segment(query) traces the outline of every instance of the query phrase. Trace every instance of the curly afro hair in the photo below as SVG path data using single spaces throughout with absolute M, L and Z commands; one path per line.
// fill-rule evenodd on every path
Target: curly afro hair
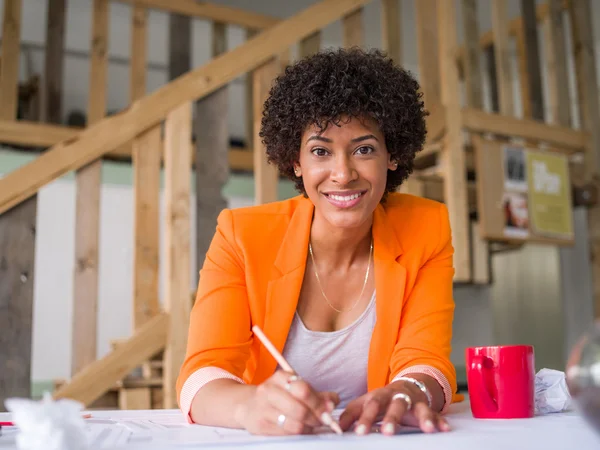
M 297 191 L 306 195 L 302 179 L 294 175 L 294 163 L 298 162 L 302 134 L 308 126 L 314 125 L 323 131 L 331 124 L 339 125 L 343 118 L 371 118 L 375 120 L 384 135 L 387 149 L 399 167 L 394 171 L 388 171 L 384 199 L 388 192 L 395 191 L 413 170 L 413 163 L 416 153 L 422 149 L 427 134 L 425 118 L 429 113 L 425 110 L 418 82 L 410 73 L 394 64 L 392 60 L 379 50 L 364 51 L 358 48 L 323 51 L 287 67 L 285 71 L 276 78 L 265 103 L 261 124 L 260 136 L 266 148 L 268 162 L 276 164 L 281 174 L 295 182 Z

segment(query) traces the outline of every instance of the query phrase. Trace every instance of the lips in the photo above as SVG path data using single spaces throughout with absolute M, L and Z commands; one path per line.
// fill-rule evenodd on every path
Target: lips
M 359 191 L 354 191 L 335 191 L 324 193 L 323 194 L 327 199 L 330 203 L 337 207 L 342 208 L 350 208 L 358 204 L 362 199 L 367 190 Z

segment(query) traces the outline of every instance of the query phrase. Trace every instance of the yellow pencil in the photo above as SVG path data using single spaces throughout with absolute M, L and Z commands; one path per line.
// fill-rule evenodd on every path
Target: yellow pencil
M 270 341 L 260 328 L 256 325 L 251 329 L 257 336 L 269 352 L 283 369 L 283 370 L 292 374 L 297 374 L 281 354 Z M 332 416 L 328 412 L 324 412 L 321 419 L 325 425 L 328 425 L 332 430 L 338 434 L 343 434 L 342 430 L 337 422 L 333 420 Z

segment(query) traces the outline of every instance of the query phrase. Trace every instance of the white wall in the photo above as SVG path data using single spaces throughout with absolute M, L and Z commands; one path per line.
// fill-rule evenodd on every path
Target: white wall
M 75 216 L 75 184 L 69 180 L 59 180 L 40 190 L 38 202 L 34 296 L 32 379 L 41 380 L 70 377 L 73 271 Z M 102 188 L 101 200 L 100 250 L 99 257 L 98 358 L 110 351 L 110 339 L 128 338 L 132 332 L 133 226 L 133 191 L 130 186 L 105 184 Z M 229 198 L 229 207 L 244 206 L 253 203 L 251 198 Z M 193 219 L 191 231 L 191 258 L 195 262 L 195 222 Z M 163 261 L 164 222 L 161 203 L 161 261 Z M 163 299 L 164 267 L 161 267 L 160 288 L 160 298 Z M 195 288 L 194 283 L 198 275 L 192 267 L 190 292 Z M 195 217 L 195 199 L 190 198 L 192 217 Z

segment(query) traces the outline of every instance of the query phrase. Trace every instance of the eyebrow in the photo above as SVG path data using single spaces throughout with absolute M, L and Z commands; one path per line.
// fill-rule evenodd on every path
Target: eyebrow
M 352 143 L 362 142 L 363 141 L 371 139 L 378 141 L 378 140 L 373 134 L 370 134 L 366 135 L 360 136 L 351 140 Z M 307 140 L 307 142 L 314 140 L 319 141 L 330 143 L 334 142 L 329 138 L 317 135 L 311 135 Z

